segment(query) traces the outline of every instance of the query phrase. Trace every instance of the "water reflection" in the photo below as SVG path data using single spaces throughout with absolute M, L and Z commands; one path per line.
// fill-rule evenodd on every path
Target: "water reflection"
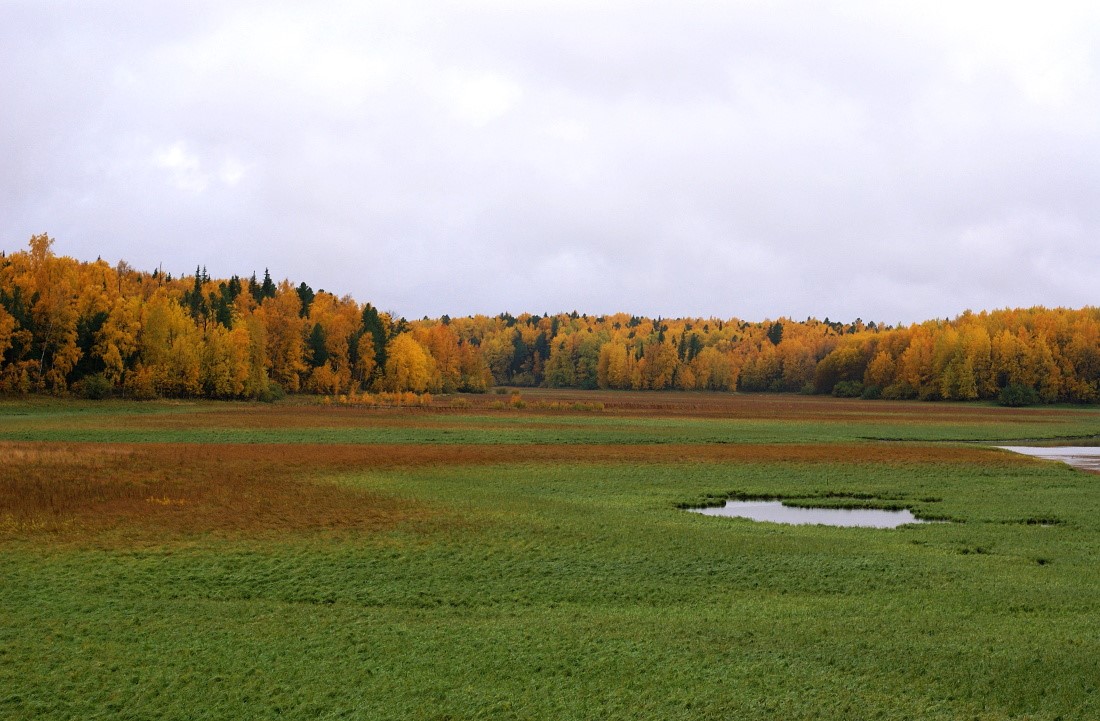
M 905 524 L 928 522 L 917 518 L 907 509 L 898 511 L 875 509 L 847 509 L 813 508 L 786 506 L 780 501 L 727 501 L 724 507 L 688 509 L 694 512 L 711 516 L 743 517 L 753 520 L 798 525 L 824 525 L 854 527 L 892 528 Z
M 1034 447 L 1012 446 L 999 446 L 1003 449 L 1048 460 L 1060 461 L 1085 470 L 1100 471 L 1100 447 L 1074 447 L 1070 446 L 1058 447 Z

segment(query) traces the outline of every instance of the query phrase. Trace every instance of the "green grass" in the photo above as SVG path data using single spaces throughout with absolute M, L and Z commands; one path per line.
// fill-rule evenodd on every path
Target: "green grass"
M 215 534 L 120 545 L 117 538 L 65 542 L 29 536 L 0 548 L 0 718 L 331 719 L 1087 719 L 1100 716 L 1100 477 L 1042 461 L 1001 463 L 1003 452 L 989 451 L 989 463 L 863 463 L 857 458 L 816 463 L 544 463 L 525 461 L 519 444 L 514 463 L 317 473 L 314 482 L 335 483 L 426 503 L 451 521 L 420 532 L 401 527 L 371 535 L 351 531 L 232 537 Z M 863 427 L 830 421 L 514 416 L 430 416 L 459 435 L 448 442 L 502 438 L 501 442 L 620 443 L 798 442 L 858 439 Z M 786 526 L 698 516 L 675 506 L 730 493 L 808 497 L 846 494 L 957 519 L 957 523 L 906 526 L 895 530 Z M 441 441 L 397 417 L 392 427 L 229 429 L 256 442 Z M 0 418 L 0 438 L 95 440 L 96 429 L 62 405 L 34 415 L 41 431 L 9 414 Z M 207 428 L 102 430 L 102 440 L 170 440 L 203 443 L 224 441 L 213 423 Z M 907 422 L 890 429 L 920 440 L 983 433 L 1001 425 L 959 424 L 930 428 Z M 1068 409 L 1055 432 L 1095 430 L 1096 412 Z M 222 407 L 206 403 L 199 414 L 217 420 Z M 1028 525 L 1033 516 L 1060 520 L 1053 526 Z M 1041 425 L 1005 424 L 1029 434 Z

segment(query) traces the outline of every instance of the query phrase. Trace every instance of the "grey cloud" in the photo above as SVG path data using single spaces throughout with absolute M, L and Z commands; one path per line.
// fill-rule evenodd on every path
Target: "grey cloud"
M 802 3 L 673 4 L 403 3 L 99 3 L 57 12 L 50 3 L 18 2 L 0 8 L 0 61 L 17 70 L 1 76 L 4 174 L 0 174 L 0 242 L 6 250 L 22 247 L 31 233 L 50 231 L 62 252 L 184 272 L 204 263 L 215 275 L 264 269 L 409 315 L 571 310 L 760 318 L 783 315 L 908 321 L 1006 305 L 1095 305 L 1100 134 L 1099 42 L 1085 31 L 1096 11 L 1057 7 L 1026 33 L 1029 17 L 1006 11 L 975 36 L 980 7 L 932 4 L 911 14 L 870 2 L 830 8 Z

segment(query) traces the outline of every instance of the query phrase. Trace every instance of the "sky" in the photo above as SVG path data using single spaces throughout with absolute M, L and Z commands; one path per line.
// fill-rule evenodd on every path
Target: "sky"
M 909 323 L 984 308 L 1100 305 L 1100 4 L 1093 2 L 858 1 L 609 2 L 561 0 L 340 2 L 116 0 L 0 1 L 0 250 L 20 251 L 33 234 L 49 233 L 57 254 L 191 275 L 200 264 L 215 278 L 259 272 L 354 298 L 406 317 L 564 311 L 763 320 L 784 317 Z

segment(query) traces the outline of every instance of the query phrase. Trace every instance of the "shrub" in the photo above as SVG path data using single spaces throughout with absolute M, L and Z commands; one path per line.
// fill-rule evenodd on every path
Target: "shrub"
M 873 385 L 868 385 L 864 387 L 860 397 L 867 400 L 876 400 L 882 398 L 883 394 L 883 390 L 881 387 Z
M 889 400 L 907 400 L 917 398 L 917 389 L 907 382 L 903 381 L 899 381 L 884 388 L 882 394 L 883 398 Z
M 850 398 L 855 398 L 860 396 L 863 391 L 863 384 L 858 381 L 845 380 L 835 384 L 832 391 L 833 397 Z
M 1040 399 L 1038 392 L 1032 387 L 1022 384 L 1011 384 L 1002 389 L 998 397 L 998 403 L 1003 406 L 1014 407 L 1019 407 L 1033 405 L 1039 403 Z
M 82 379 L 79 384 L 79 392 L 84 398 L 92 400 L 101 400 L 110 396 L 113 390 L 113 384 L 102 374 L 93 374 Z
M 265 389 L 258 395 L 258 399 L 262 402 L 269 403 L 284 399 L 287 394 L 281 385 L 273 381 L 269 381 Z

